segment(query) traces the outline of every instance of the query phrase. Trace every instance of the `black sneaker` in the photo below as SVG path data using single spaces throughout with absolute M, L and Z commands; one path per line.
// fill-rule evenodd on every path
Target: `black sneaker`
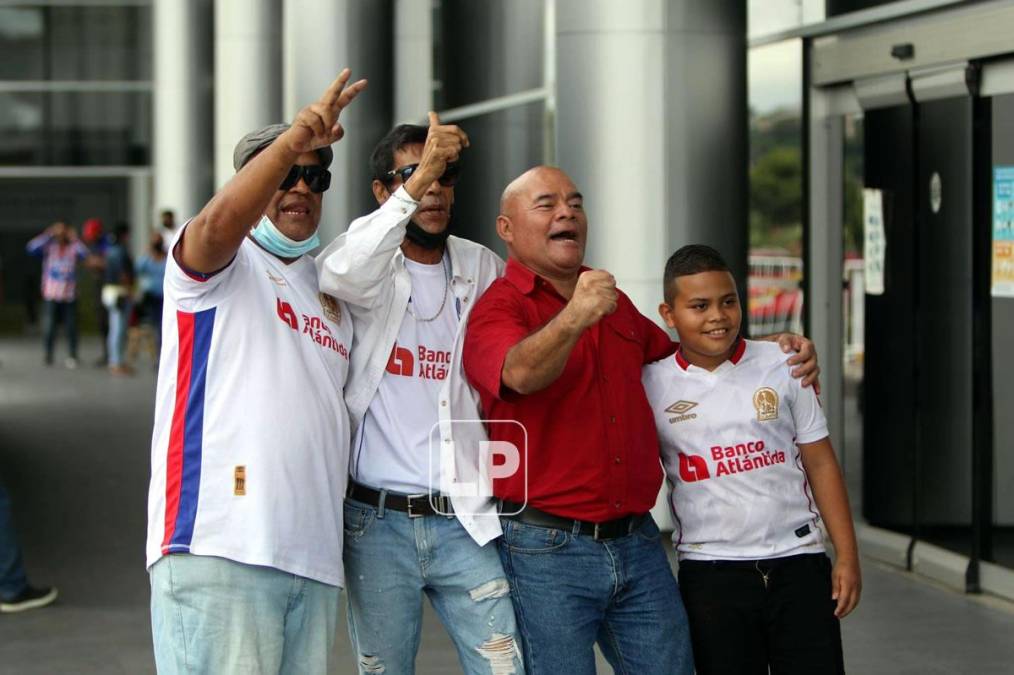
M 20 594 L 9 600 L 0 602 L 0 613 L 14 613 L 46 606 L 54 602 L 57 598 L 58 592 L 55 587 L 43 588 L 35 588 L 28 585 Z

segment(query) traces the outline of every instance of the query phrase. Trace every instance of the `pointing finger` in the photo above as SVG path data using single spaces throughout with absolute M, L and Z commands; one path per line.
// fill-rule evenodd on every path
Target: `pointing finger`
M 436 112 L 432 111 L 428 112 L 429 124 L 429 128 L 432 129 L 436 127 L 440 126 L 439 118 Z

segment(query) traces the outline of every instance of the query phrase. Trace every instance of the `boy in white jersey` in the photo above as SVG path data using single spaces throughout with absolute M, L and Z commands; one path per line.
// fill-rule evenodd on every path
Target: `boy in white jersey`
M 346 68 L 317 102 L 300 111 L 292 125 L 276 124 L 247 135 L 237 144 L 233 159 L 237 174 L 175 237 L 166 269 L 163 333 L 152 448 L 147 557 L 150 572 L 152 628 L 156 665 L 159 673 L 326 673 L 335 631 L 339 588 L 342 584 L 342 501 L 348 460 L 349 421 L 343 398 L 353 328 L 346 309 L 336 300 L 319 292 L 315 267 L 307 252 L 316 247 L 323 192 L 330 186 L 331 145 L 344 135 L 337 116 L 365 85 L 364 80 L 345 87 L 350 75 Z
M 664 280 L 665 302 L 658 308 L 667 325 L 678 331 L 681 343 L 675 355 L 645 367 L 643 380 L 655 417 L 666 473 L 672 486 L 671 503 L 676 522 L 673 538 L 680 561 L 679 582 L 689 618 L 697 673 L 711 673 L 804 674 L 844 673 L 839 621 L 858 604 L 861 586 L 857 548 L 846 492 L 816 393 L 792 378 L 783 352 L 773 343 L 744 340 L 739 335 L 742 314 L 733 277 L 718 252 L 706 246 L 694 245 L 681 248 L 668 260 Z M 833 569 L 825 553 L 818 521 L 822 519 L 836 551 Z

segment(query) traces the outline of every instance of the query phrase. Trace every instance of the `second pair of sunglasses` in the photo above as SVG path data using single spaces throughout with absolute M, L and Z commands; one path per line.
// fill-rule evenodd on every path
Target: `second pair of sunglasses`
M 295 165 L 290 168 L 289 172 L 278 188 L 281 190 L 288 190 L 295 186 L 301 178 L 304 180 L 311 192 L 317 193 L 321 193 L 325 191 L 329 188 L 331 180 L 331 173 L 326 169 L 319 165 L 314 164 L 312 165 Z
M 402 184 L 406 183 L 418 168 L 419 164 L 413 163 L 393 170 L 388 172 L 384 175 L 385 182 L 390 183 L 396 177 L 400 178 Z M 447 164 L 444 173 L 437 179 L 442 186 L 449 187 L 455 186 L 458 181 L 460 174 L 460 165 L 456 162 Z

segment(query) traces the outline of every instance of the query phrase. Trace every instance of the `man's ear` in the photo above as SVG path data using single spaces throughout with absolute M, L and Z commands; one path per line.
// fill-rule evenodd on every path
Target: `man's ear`
M 513 227 L 509 218 L 501 214 L 496 218 L 496 225 L 497 235 L 504 241 L 509 244 L 513 242 Z
M 378 204 L 382 204 L 387 201 L 391 194 L 386 185 L 379 180 L 375 179 L 372 182 L 372 192 Z

